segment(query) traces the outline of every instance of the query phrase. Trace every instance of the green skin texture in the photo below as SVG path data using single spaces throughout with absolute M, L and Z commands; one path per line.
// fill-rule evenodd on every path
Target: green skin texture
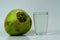
M 7 33 L 11 35 L 20 35 L 24 34 L 30 30 L 31 29 L 32 21 L 30 17 L 24 10 L 20 9 L 15 9 L 11 11 L 10 11 L 6 17 L 5 19 L 4 26 Z M 24 22 L 19 22 L 19 20 L 17 18 L 17 12 L 25 12 L 23 13 L 27 16 L 27 20 Z

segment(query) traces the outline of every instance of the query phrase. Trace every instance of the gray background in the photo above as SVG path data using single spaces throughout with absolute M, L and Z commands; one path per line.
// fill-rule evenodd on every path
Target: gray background
M 44 11 L 48 11 L 49 16 L 48 19 L 49 17 L 48 22 L 48 33 L 53 33 L 57 34 L 55 33 L 59 34 L 60 30 L 60 0 L 0 0 L 0 31 L 5 33 L 4 28 L 4 20 L 9 11 L 16 8 L 24 9 L 28 14 L 29 12 L 30 17 L 31 16 L 33 22 L 33 12 L 39 12 Z M 35 29 L 34 28 L 34 24 L 32 24 L 32 26 L 31 30 Z M 60 37 L 60 36 L 59 35 L 59 37 Z

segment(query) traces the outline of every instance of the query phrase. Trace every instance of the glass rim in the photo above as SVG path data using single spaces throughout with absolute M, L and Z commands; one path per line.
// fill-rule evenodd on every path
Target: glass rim
M 48 12 L 33 12 L 33 15 L 48 15 Z

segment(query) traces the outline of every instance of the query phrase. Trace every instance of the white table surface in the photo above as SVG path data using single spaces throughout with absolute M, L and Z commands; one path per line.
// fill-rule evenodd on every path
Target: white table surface
M 2 32 L 1 34 L 0 32 L 0 40 L 60 40 L 60 33 L 58 32 L 51 32 L 46 34 L 48 35 L 37 35 L 33 32 L 35 31 L 31 31 L 29 32 L 23 36 L 11 36 L 6 34 Z

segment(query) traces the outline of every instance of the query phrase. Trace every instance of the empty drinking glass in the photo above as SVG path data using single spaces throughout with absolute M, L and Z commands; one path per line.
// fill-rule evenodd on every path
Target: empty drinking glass
M 48 12 L 34 12 L 33 14 L 34 26 L 36 34 L 41 34 L 39 35 L 46 34 L 47 33 L 48 23 Z

